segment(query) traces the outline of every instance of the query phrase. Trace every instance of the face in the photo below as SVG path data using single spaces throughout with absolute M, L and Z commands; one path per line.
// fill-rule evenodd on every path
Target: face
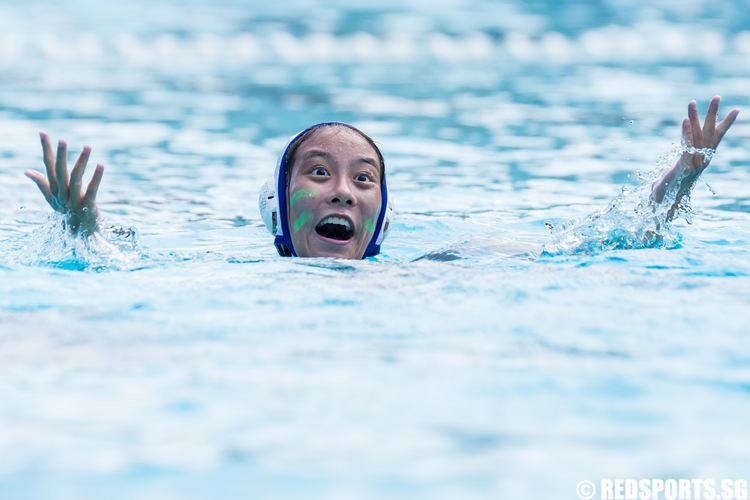
M 354 259 L 361 259 L 374 233 L 381 206 L 381 166 L 376 152 L 366 139 L 355 131 L 342 126 L 326 126 L 316 130 L 299 145 L 293 160 L 287 196 L 289 227 L 293 246 L 300 257 L 334 257 Z

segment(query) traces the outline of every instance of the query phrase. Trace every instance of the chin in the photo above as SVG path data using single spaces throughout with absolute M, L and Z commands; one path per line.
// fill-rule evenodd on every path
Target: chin
M 324 249 L 326 250 L 313 251 L 310 256 L 317 257 L 325 257 L 334 258 L 351 259 L 356 260 L 361 259 L 361 254 L 357 252 L 356 254 L 353 249 L 343 249 L 340 251 L 332 251 L 328 249 Z
M 349 244 L 343 245 L 321 244 L 323 245 L 310 245 L 297 253 L 301 256 L 312 257 L 324 257 L 360 260 L 363 252 L 357 249 L 361 246 L 351 241 Z

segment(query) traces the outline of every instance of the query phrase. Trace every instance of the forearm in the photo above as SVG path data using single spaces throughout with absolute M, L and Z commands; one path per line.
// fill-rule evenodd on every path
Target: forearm
M 665 169 L 653 183 L 652 186 L 652 191 L 650 197 L 651 200 L 657 203 L 662 203 L 663 200 L 667 192 L 683 169 L 679 161 L 672 166 L 672 167 Z
M 673 166 L 664 170 L 652 184 L 652 190 L 650 198 L 657 203 L 662 203 L 667 193 L 673 189 L 677 189 L 678 199 L 674 201 L 679 203 L 679 199 L 687 192 L 688 192 L 703 169 L 697 169 L 689 165 L 690 160 L 686 152 L 680 158 Z

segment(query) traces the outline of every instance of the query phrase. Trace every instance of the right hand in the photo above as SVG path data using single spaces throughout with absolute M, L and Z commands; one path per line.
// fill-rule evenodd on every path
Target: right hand
M 53 152 L 49 137 L 45 132 L 40 132 L 46 175 L 33 170 L 26 170 L 25 175 L 35 182 L 47 201 L 53 209 L 68 216 L 69 225 L 73 233 L 92 234 L 99 228 L 99 211 L 96 205 L 96 196 L 103 174 L 104 167 L 99 163 L 84 194 L 81 189 L 82 179 L 91 151 L 89 145 L 84 147 L 69 177 L 67 170 L 67 143 L 63 140 L 58 141 L 56 157 Z

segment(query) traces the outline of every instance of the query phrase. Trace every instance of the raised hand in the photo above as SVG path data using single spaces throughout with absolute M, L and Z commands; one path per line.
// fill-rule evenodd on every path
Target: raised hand
M 684 166 L 698 171 L 698 175 L 707 167 L 710 161 L 710 157 L 717 148 L 722 138 L 734 122 L 740 109 L 734 109 L 717 125 L 717 117 L 721 96 L 716 96 L 710 101 L 703 128 L 701 128 L 696 102 L 692 100 L 688 106 L 688 118 L 684 119 L 682 129 L 682 142 L 688 149 L 680 159 Z M 691 152 L 691 148 L 696 149 L 708 149 L 708 155 L 700 152 Z
M 717 118 L 721 96 L 716 96 L 711 100 L 702 128 L 698 114 L 696 102 L 692 100 L 688 106 L 688 117 L 684 119 L 682 126 L 682 142 L 685 150 L 673 167 L 666 169 L 653 184 L 651 199 L 660 204 L 670 187 L 677 186 L 677 192 L 675 201 L 668 214 L 668 219 L 672 218 L 681 200 L 690 190 L 695 181 L 708 165 L 720 142 L 737 117 L 740 109 L 732 109 L 721 122 L 717 124 Z
M 25 175 L 35 182 L 47 201 L 53 209 L 68 216 L 68 221 L 71 231 L 75 233 L 91 234 L 99 228 L 99 211 L 96 205 L 96 195 L 103 175 L 104 165 L 98 164 L 84 194 L 81 188 L 83 175 L 92 149 L 88 145 L 84 147 L 69 177 L 67 169 L 67 143 L 60 139 L 55 156 L 52 148 L 49 137 L 45 132 L 41 132 L 40 136 L 42 144 L 44 163 L 46 167 L 46 176 L 38 171 L 26 170 Z

